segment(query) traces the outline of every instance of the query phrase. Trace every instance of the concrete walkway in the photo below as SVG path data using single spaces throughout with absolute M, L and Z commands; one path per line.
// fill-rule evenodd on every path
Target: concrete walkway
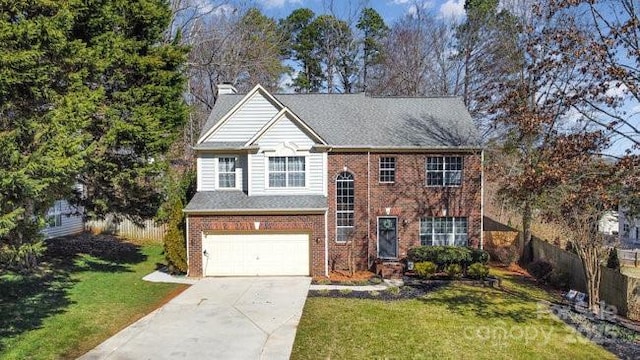
M 289 359 L 298 323 L 300 319 L 310 283 L 310 278 L 294 277 L 278 278 L 207 278 L 200 280 L 168 303 L 120 332 L 80 358 L 84 360 L 104 359 Z

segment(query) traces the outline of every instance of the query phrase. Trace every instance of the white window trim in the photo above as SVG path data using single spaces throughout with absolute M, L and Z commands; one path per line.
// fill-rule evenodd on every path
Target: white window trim
M 62 225 L 62 216 L 64 213 L 62 209 L 62 203 L 64 203 L 60 200 L 57 200 L 49 210 L 47 214 L 47 228 L 54 228 L 61 227 Z M 48 220 L 53 217 L 53 225 L 51 225 L 50 221 Z
M 265 190 L 269 191 L 288 190 L 302 190 L 309 189 L 309 158 L 306 154 L 284 155 L 279 154 L 275 153 L 265 153 L 265 173 L 265 182 L 264 186 Z M 270 172 L 269 167 L 269 159 L 273 157 L 283 157 L 287 158 L 292 157 L 300 157 L 304 158 L 305 168 L 304 172 L 305 176 L 305 186 L 301 187 L 283 186 L 285 187 L 271 187 L 269 184 L 269 176 Z M 288 176 L 285 176 L 286 182 L 288 185 Z
M 215 175 L 215 182 L 214 186 L 216 190 L 224 191 L 239 190 L 241 185 L 240 183 L 238 174 L 239 172 L 239 157 L 236 155 L 221 155 L 215 157 L 214 161 Z M 220 187 L 219 182 L 219 174 L 220 176 L 219 167 L 219 158 L 233 158 L 235 162 L 235 187 Z
M 425 180 L 425 186 L 433 188 L 452 187 L 461 187 L 463 183 L 464 177 L 464 157 L 455 155 L 453 156 L 427 156 L 424 162 L 425 166 L 424 170 Z M 460 184 L 451 184 L 445 185 L 444 182 L 446 178 L 445 161 L 444 159 L 448 157 L 450 158 L 454 157 L 458 157 L 461 159 L 460 182 Z M 439 185 L 428 185 L 428 159 L 431 158 L 438 158 L 438 157 L 442 159 L 443 163 L 442 176 L 443 174 L 443 183 Z
M 378 166 L 378 180 L 380 184 L 394 184 L 395 182 L 396 177 L 397 173 L 397 158 L 394 156 L 381 156 L 379 157 Z M 394 159 L 394 167 L 391 169 L 384 168 L 385 171 L 393 170 L 393 173 L 394 181 L 382 181 L 382 159 L 384 159 L 385 158 L 389 158 Z
M 443 217 L 435 216 L 428 216 L 426 217 L 421 217 L 418 219 L 419 223 L 418 232 L 418 243 L 422 246 L 437 246 L 437 245 L 422 245 L 421 235 L 423 235 L 422 228 L 422 220 L 424 219 L 431 218 L 432 220 L 438 218 L 449 218 L 453 219 L 452 233 L 454 237 L 454 245 L 446 245 L 449 246 L 459 246 L 455 244 L 455 236 L 457 235 L 456 230 L 456 219 L 465 218 L 467 223 L 466 225 L 467 229 L 466 235 L 467 239 L 467 244 L 464 246 L 469 246 L 469 217 L 461 216 L 454 216 L 456 217 L 448 216 L 441 216 Z M 433 237 L 435 234 L 432 226 L 431 236 L 432 240 L 432 244 L 433 244 Z
M 342 213 L 351 213 L 353 216 L 353 223 L 354 225 L 350 226 L 338 226 L 338 207 L 337 184 L 338 180 L 336 176 L 335 184 L 336 184 L 335 188 L 334 199 L 336 212 L 335 210 L 335 227 L 336 231 L 335 236 L 335 242 L 339 244 L 345 244 L 349 242 L 346 240 L 338 240 L 338 228 L 351 229 L 355 229 L 355 181 L 355 177 L 352 173 L 347 171 L 352 177 L 351 183 L 352 181 L 354 188 L 353 205 L 354 209 L 350 211 L 339 211 Z M 342 174 L 342 171 L 338 175 Z

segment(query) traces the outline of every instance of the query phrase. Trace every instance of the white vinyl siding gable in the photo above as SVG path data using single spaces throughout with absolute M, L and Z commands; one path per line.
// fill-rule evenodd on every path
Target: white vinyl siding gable
M 257 143 L 262 148 L 272 148 L 286 142 L 294 144 L 300 148 L 309 148 L 315 144 L 313 140 L 295 124 L 286 117 L 282 117 L 275 122 L 261 137 L 257 139 Z
M 283 116 L 272 124 L 255 142 L 261 149 L 259 153 L 249 155 L 249 159 L 251 171 L 251 184 L 249 195 L 272 195 L 325 194 L 325 171 L 325 154 L 321 153 L 310 152 L 309 149 L 316 143 L 298 125 L 287 117 Z M 282 156 L 288 157 L 295 156 L 305 156 L 305 187 L 269 187 L 268 166 L 269 157 L 279 157 Z
M 221 189 L 225 190 L 234 189 L 241 189 L 247 191 L 246 186 L 247 160 L 246 155 L 218 155 L 208 154 L 199 154 L 197 161 L 198 175 L 198 182 L 197 191 L 213 191 Z M 220 188 L 218 182 L 218 158 L 230 158 L 228 157 L 236 158 L 235 170 L 236 176 L 235 180 L 236 184 L 235 188 Z
M 211 135 L 204 142 L 241 142 L 248 141 L 274 117 L 280 111 L 274 105 L 261 94 L 258 92 L 249 99 L 234 113 Z

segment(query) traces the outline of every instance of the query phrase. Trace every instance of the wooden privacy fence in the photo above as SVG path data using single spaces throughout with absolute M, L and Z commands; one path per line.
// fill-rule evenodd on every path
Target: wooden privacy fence
M 85 222 L 85 230 L 96 234 L 105 233 L 110 234 L 131 240 L 144 241 L 162 242 L 166 233 L 166 224 L 158 224 L 153 220 L 149 219 L 144 221 L 141 227 L 140 226 L 127 219 L 123 219 L 119 222 L 115 222 L 112 215 L 108 215 L 104 220 L 93 220 Z
M 599 292 L 601 300 L 603 300 L 607 303 L 615 306 L 620 314 L 634 320 L 640 320 L 640 308 L 638 301 L 638 294 L 640 291 L 640 279 L 633 278 L 623 274 L 616 270 L 611 269 L 601 266 L 602 275 Z M 559 248 L 554 245 L 533 237 L 532 242 L 534 260 L 543 259 L 553 264 L 555 268 L 567 273 L 571 276 L 571 287 L 580 291 L 586 292 L 586 279 L 583 270 L 583 266 L 579 258 L 576 254 L 570 252 Z
M 640 267 L 640 250 L 628 250 L 618 249 L 618 257 L 621 265 L 637 267 Z

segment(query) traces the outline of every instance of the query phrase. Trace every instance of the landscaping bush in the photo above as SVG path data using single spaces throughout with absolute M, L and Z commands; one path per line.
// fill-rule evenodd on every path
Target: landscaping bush
M 571 285 L 571 276 L 569 273 L 562 271 L 556 269 L 551 272 L 548 277 L 548 283 L 552 286 L 559 289 L 564 290 L 568 290 Z
M 448 277 L 453 279 L 458 278 L 462 275 L 462 266 L 458 264 L 454 263 L 450 264 L 445 267 L 445 271 Z
M 466 247 L 448 246 L 420 246 L 409 250 L 408 255 L 408 259 L 416 263 L 421 262 L 433 262 L 440 269 L 444 269 L 444 267 L 450 264 L 457 264 L 461 266 L 466 266 L 472 262 L 471 249 Z
M 414 270 L 417 275 L 422 278 L 427 278 L 434 274 L 437 270 L 437 265 L 432 262 L 426 261 L 428 262 L 419 262 L 414 264 Z
M 536 260 L 529 265 L 528 268 L 529 273 L 539 281 L 545 281 L 550 274 L 553 270 L 553 265 L 545 260 Z
M 490 256 L 488 252 L 484 250 L 475 248 L 470 248 L 471 254 L 471 264 L 477 263 L 486 264 L 490 261 Z
M 195 172 L 189 171 L 177 179 L 173 179 L 171 186 L 169 198 L 161 210 L 160 218 L 167 221 L 167 233 L 164 239 L 164 250 L 170 273 L 186 273 L 187 269 L 187 257 L 185 233 L 186 224 L 184 213 L 182 212 L 184 205 L 193 194 L 195 186 Z
M 612 269 L 619 270 L 620 268 L 620 262 L 618 256 L 618 252 L 616 247 L 614 247 L 610 250 L 607 262 L 607 267 Z
M 467 274 L 470 278 L 475 279 L 482 279 L 486 278 L 489 274 L 489 267 L 486 265 L 479 262 L 477 262 L 470 265 L 467 270 Z

